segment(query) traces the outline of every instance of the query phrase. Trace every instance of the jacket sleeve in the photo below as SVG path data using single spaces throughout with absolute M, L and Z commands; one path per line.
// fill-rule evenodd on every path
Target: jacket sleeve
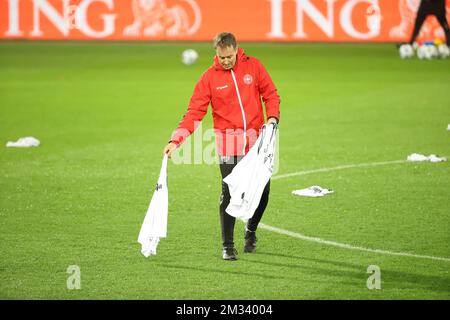
M 196 85 L 192 96 L 191 97 L 187 111 L 180 122 L 178 128 L 174 132 L 171 137 L 171 141 L 179 146 L 189 135 L 193 133 L 200 123 L 206 114 L 209 104 L 211 100 L 211 95 L 207 77 L 206 71 L 199 80 Z
M 277 90 L 270 76 L 265 68 L 261 62 L 257 59 L 257 64 L 259 71 L 259 75 L 258 84 L 260 93 L 265 106 L 267 118 L 275 117 L 279 122 L 280 116 L 280 108 L 279 110 L 280 102 L 280 98 L 277 92 Z

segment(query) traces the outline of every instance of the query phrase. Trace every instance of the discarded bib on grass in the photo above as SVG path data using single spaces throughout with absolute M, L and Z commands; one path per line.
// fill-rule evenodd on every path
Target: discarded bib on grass
M 159 178 L 149 206 L 138 237 L 138 242 L 142 245 L 141 252 L 145 257 L 152 255 L 156 255 L 156 250 L 161 238 L 165 238 L 167 235 L 168 205 L 167 167 L 168 156 L 164 155 Z
M 292 191 L 292 194 L 300 196 L 311 197 L 321 197 L 335 192 L 331 189 L 326 189 L 319 186 L 312 186 L 304 189 L 296 190 Z
M 36 147 L 40 145 L 40 141 L 37 139 L 33 137 L 21 137 L 23 138 L 19 138 L 18 140 L 14 142 L 12 141 L 8 141 L 6 145 L 6 147 L 17 147 L 21 148 L 32 147 Z
M 440 157 L 436 155 L 432 154 L 428 156 L 427 156 L 420 154 L 414 153 L 410 155 L 407 158 L 408 161 L 422 161 L 439 162 L 446 161 L 448 160 L 444 157 Z

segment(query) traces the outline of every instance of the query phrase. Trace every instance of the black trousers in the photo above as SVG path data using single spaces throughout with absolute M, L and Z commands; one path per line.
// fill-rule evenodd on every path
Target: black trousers
M 219 209 L 220 215 L 220 219 L 223 247 L 229 247 L 234 246 L 234 227 L 236 218 L 228 214 L 225 210 L 229 203 L 231 198 L 227 184 L 223 180 L 233 169 L 236 165 L 243 157 L 241 156 L 231 156 L 229 157 L 219 157 L 219 162 L 222 179 L 222 190 L 220 198 L 220 205 Z M 247 230 L 256 231 L 257 227 L 268 204 L 270 188 L 270 179 L 264 190 L 259 204 L 252 218 L 247 223 Z
M 415 41 L 425 20 L 428 15 L 434 15 L 444 30 L 446 37 L 446 42 L 450 47 L 450 29 L 447 21 L 446 16 L 445 0 L 422 0 L 419 7 L 416 18 L 413 33 L 410 40 L 411 45 Z

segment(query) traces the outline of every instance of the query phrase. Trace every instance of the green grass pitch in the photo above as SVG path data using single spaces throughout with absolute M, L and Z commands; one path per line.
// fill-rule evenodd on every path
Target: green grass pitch
M 393 255 L 340 248 L 259 229 L 257 254 L 243 254 L 243 223 L 236 222 L 235 236 L 239 257 L 237 262 L 222 261 L 218 207 L 220 188 L 219 167 L 215 164 L 169 164 L 169 212 L 168 237 L 162 240 L 155 257 L 145 258 L 141 253 L 137 238 L 160 168 L 163 148 L 185 111 L 195 83 L 201 74 L 211 63 L 214 52 L 209 43 L 166 43 L 0 42 L 0 299 L 450 299 L 450 163 L 397 163 L 380 166 L 356 167 L 289 177 L 272 181 L 269 205 L 262 220 L 264 224 L 312 237 L 365 248 L 447 258 L 440 260 Z M 393 44 L 274 44 L 242 43 L 246 53 L 263 61 L 277 86 L 282 100 L 279 142 L 279 175 L 316 169 L 405 159 L 411 153 L 450 155 L 450 77 L 450 60 L 401 60 Z M 334 194 L 321 198 L 304 198 L 293 196 L 290 191 L 318 184 L 336 190 Z M 41 147 L 29 149 L 5 148 L 6 142 L 33 135 L 42 141 Z M 69 265 L 78 265 L 81 271 L 81 290 L 69 290 L 66 285 Z M 369 265 L 379 266 L 381 274 L 381 289 L 369 290 L 366 285 Z M 180 54 L 185 47 L 197 49 L 201 59 L 193 66 L 181 65 Z M 211 110 L 203 121 L 203 131 L 212 127 Z

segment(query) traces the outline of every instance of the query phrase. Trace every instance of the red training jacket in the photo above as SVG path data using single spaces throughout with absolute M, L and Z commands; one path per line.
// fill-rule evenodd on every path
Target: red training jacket
M 261 98 L 265 105 L 267 118 L 273 117 L 278 120 L 280 115 L 279 107 L 280 101 L 276 88 L 265 68 L 259 60 L 245 55 L 243 49 L 238 48 L 236 63 L 232 69 L 226 70 L 219 64 L 217 55 L 214 59 L 213 65 L 205 71 L 197 83 L 189 103 L 188 110 L 170 139 L 178 146 L 195 130 L 207 112 L 208 107 L 211 102 L 217 149 L 219 155 L 228 156 L 245 155 L 252 146 L 258 137 L 260 129 L 265 122 Z

